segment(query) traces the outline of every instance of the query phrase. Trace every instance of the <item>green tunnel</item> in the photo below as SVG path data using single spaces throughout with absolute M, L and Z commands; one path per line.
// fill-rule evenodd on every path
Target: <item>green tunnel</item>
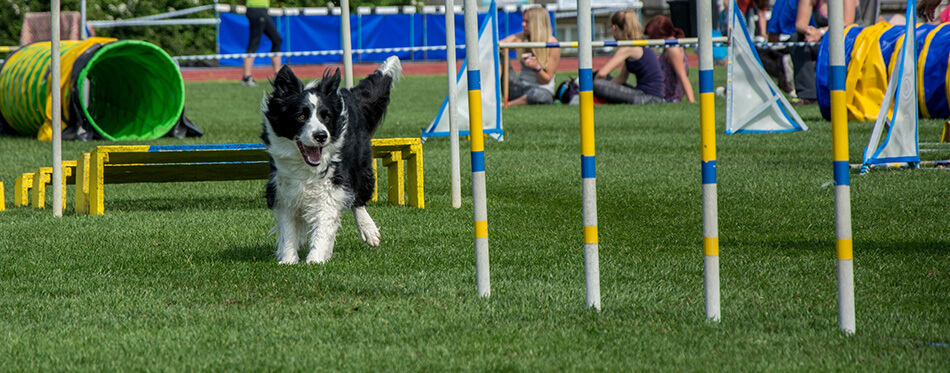
M 63 123 L 67 126 L 89 125 L 103 138 L 111 140 L 149 140 L 161 137 L 173 129 L 182 115 L 184 104 L 184 84 L 176 64 L 163 50 L 150 43 L 133 40 L 122 41 L 106 38 L 91 38 L 85 41 L 63 41 L 60 46 L 63 96 Z M 22 135 L 42 137 L 44 124 L 48 134 L 51 121 L 50 70 L 50 42 L 41 42 L 25 46 L 9 57 L 0 70 L 0 112 L 6 125 Z

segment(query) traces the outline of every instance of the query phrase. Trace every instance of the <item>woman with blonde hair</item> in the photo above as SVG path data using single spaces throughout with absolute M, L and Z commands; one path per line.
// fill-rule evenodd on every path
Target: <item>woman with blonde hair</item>
M 533 48 L 531 49 L 518 49 L 518 60 L 522 66 L 520 72 L 516 77 L 512 72 L 512 68 L 508 65 L 509 97 L 508 105 L 541 104 L 553 104 L 554 82 L 554 77 L 560 57 L 560 48 Z M 546 9 L 542 7 L 534 7 L 523 10 L 523 31 L 503 38 L 500 42 L 534 42 L 557 43 L 558 41 L 553 35 L 549 15 Z
M 664 74 L 656 55 L 651 48 L 626 46 L 618 48 L 610 59 L 596 72 L 592 87 L 594 96 L 612 103 L 647 104 L 664 102 Z M 633 11 L 620 11 L 615 13 L 610 17 L 612 35 L 616 41 L 643 39 L 643 33 L 637 14 Z M 632 73 L 636 78 L 636 86 L 627 84 L 627 80 Z M 616 77 L 610 78 L 609 73 L 618 67 L 622 69 Z

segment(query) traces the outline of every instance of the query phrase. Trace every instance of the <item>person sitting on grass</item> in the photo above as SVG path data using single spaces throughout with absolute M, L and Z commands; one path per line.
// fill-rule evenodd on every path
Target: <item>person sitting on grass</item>
M 510 65 L 502 68 L 508 68 L 509 100 L 508 105 L 543 104 L 552 104 L 555 84 L 555 74 L 560 57 L 560 48 L 532 48 L 530 49 L 518 49 L 518 60 L 521 65 L 520 73 L 515 77 Z M 557 43 L 558 41 L 553 35 L 548 11 L 542 7 L 534 7 L 523 10 L 523 32 L 510 35 L 501 40 L 502 43 L 513 42 L 536 42 Z
M 659 61 L 652 49 L 643 47 L 625 46 L 618 47 L 613 55 L 595 74 L 593 82 L 593 93 L 595 97 L 613 103 L 641 104 L 664 103 L 664 81 L 665 77 Z M 637 14 L 632 11 L 620 11 L 615 13 L 610 17 L 612 35 L 616 41 L 642 39 L 643 35 Z M 628 77 L 632 74 L 636 77 L 636 86 L 627 84 Z M 611 78 L 608 74 L 618 67 L 622 69 L 616 77 Z
M 664 90 L 663 97 L 666 102 L 680 102 L 685 95 L 690 103 L 695 103 L 693 89 L 688 77 L 689 66 L 684 48 L 680 47 L 669 47 L 664 50 L 659 57 L 661 67 L 664 74 Z M 645 34 L 651 39 L 675 39 L 685 37 L 682 29 L 676 28 L 668 17 L 661 15 L 657 15 L 648 22 L 645 28 Z

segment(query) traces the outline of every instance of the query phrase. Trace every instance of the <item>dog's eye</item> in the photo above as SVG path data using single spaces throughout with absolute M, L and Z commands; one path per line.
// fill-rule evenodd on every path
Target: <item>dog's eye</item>
M 298 119 L 302 121 L 304 121 L 306 118 L 306 116 L 302 114 L 298 116 Z
M 322 119 L 323 119 L 324 123 L 329 122 L 329 115 L 325 114 L 324 114 Z

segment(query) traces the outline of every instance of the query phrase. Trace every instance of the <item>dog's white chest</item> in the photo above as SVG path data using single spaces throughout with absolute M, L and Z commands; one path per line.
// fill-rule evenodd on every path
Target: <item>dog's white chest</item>
M 312 178 L 301 179 L 291 178 L 278 178 L 277 183 L 278 202 L 283 202 L 296 209 L 305 211 L 309 210 L 336 209 L 338 210 L 347 207 L 352 198 L 342 187 L 334 186 L 329 178 L 317 178 Z

